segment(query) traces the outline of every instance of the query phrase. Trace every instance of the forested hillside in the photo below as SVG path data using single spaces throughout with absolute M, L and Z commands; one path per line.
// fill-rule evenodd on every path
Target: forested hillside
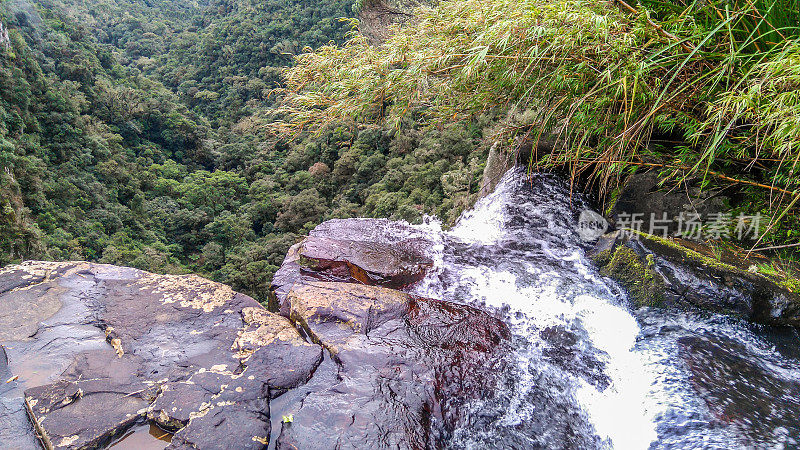
M 625 177 L 639 168 L 660 169 L 663 182 L 679 185 L 689 178 L 711 192 L 726 192 L 731 213 L 762 214 L 769 219 L 759 242 L 763 246 L 792 246 L 798 236 L 798 75 L 797 2 L 761 4 L 650 4 L 637 6 L 564 0 L 531 3 L 500 0 L 454 0 L 417 11 L 419 19 L 399 28 L 382 44 L 352 29 L 355 6 L 346 1 L 222 0 L 203 1 L 143 0 L 15 0 L 2 3 L 0 106 L 0 192 L 0 264 L 27 258 L 94 260 L 162 272 L 199 272 L 264 300 L 270 279 L 290 245 L 320 221 L 333 217 L 372 216 L 417 220 L 430 213 L 450 224 L 475 199 L 489 146 L 512 153 L 531 143 L 547 141 L 553 150 L 534 159 L 537 168 L 563 170 L 612 201 Z
M 269 124 L 281 115 L 276 109 L 282 93 L 274 91 L 282 69 L 292 62 L 291 54 L 332 41 L 342 43 L 351 25 L 338 19 L 353 14 L 348 2 L 214 1 L 210 3 L 167 1 L 97 1 L 48 0 L 4 2 L 1 20 L 10 37 L 0 48 L 2 62 L 0 151 L 2 203 L 0 223 L 0 265 L 21 259 L 88 260 L 131 266 L 157 272 L 199 272 L 264 300 L 268 283 L 290 245 L 320 221 L 330 217 L 377 216 L 419 220 L 425 212 L 452 221 L 476 193 L 485 155 L 482 135 L 490 114 L 424 130 L 410 122 L 401 130 L 332 123 L 314 133 L 280 137 L 271 132 Z
M 120 64 L 112 49 L 99 44 L 89 28 L 46 8 L 37 11 L 32 4 L 6 4 L 2 19 L 9 32 L 9 40 L 2 45 L 2 98 L 3 220 L 3 252 L 5 260 L 37 255 L 54 258 L 99 259 L 108 251 L 125 251 L 123 247 L 133 242 L 146 243 L 148 253 L 159 259 L 165 268 L 171 267 L 170 251 L 150 229 L 146 194 L 150 164 L 168 159 L 195 165 L 211 164 L 211 149 L 203 143 L 209 131 L 207 121 L 189 111 L 171 92 L 155 81 L 135 74 Z

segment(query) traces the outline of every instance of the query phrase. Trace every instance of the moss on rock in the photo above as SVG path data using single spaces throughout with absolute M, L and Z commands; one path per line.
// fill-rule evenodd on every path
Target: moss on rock
M 797 326 L 800 322 L 800 283 L 790 271 L 763 264 L 759 267 L 738 258 L 735 252 L 714 252 L 715 247 L 659 237 L 631 230 L 620 230 L 603 236 L 595 246 L 592 258 L 599 268 L 601 274 L 617 281 L 628 292 L 634 306 L 649 306 L 687 308 L 697 308 L 723 314 L 740 317 L 759 323 Z
M 638 306 L 659 306 L 664 302 L 663 294 L 664 288 L 662 278 L 653 271 L 654 263 L 653 255 L 647 255 L 643 261 L 632 249 L 625 246 L 618 246 L 615 250 L 604 250 L 593 258 L 595 262 L 601 268 L 600 273 L 617 281 L 629 292 L 632 301 Z
M 652 250 L 658 250 L 659 252 L 685 262 L 689 262 L 712 268 L 741 274 L 745 274 L 745 271 L 714 258 L 703 254 L 680 244 L 673 240 L 641 232 L 641 231 L 630 230 L 630 232 L 635 233 L 637 238 Z M 658 246 L 658 248 L 653 248 L 653 246 Z
M 780 284 L 784 287 L 790 291 L 796 294 L 800 294 L 800 279 L 794 278 L 787 278 Z

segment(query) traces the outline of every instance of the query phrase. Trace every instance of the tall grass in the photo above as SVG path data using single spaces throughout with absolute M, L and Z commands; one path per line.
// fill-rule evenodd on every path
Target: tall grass
M 445 0 L 433 9 L 418 9 L 418 21 L 398 30 L 380 47 L 370 47 L 366 38 L 353 31 L 348 42 L 340 47 L 328 46 L 298 56 L 297 65 L 285 71 L 285 113 L 288 120 L 276 126 L 283 133 L 345 120 L 355 124 L 399 127 L 411 121 L 435 122 L 463 120 L 486 110 L 510 111 L 494 139 L 511 151 L 521 139 L 554 138 L 554 152 L 535 161 L 540 167 L 569 166 L 575 176 L 589 169 L 602 187 L 612 187 L 630 167 L 645 164 L 659 167 L 675 181 L 698 176 L 717 183 L 736 183 L 756 198 L 756 206 L 774 212 L 773 219 L 783 218 L 800 196 L 800 47 L 800 0 L 735 0 L 697 1 L 685 4 L 651 1 L 633 6 L 582 0 Z

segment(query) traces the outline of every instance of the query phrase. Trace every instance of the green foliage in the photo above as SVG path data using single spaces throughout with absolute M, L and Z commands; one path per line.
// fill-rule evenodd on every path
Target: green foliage
M 613 188 L 631 166 L 647 162 L 663 169 L 665 179 L 681 181 L 689 177 L 702 177 L 704 186 L 733 184 L 742 190 L 750 211 L 768 210 L 773 220 L 765 238 L 778 239 L 794 229 L 781 220 L 793 216 L 788 211 L 799 206 L 800 125 L 800 71 L 800 11 L 797 0 L 696 2 L 691 4 L 651 2 L 636 15 L 611 3 L 578 0 L 449 0 L 432 9 L 417 9 L 419 20 L 396 31 L 381 47 L 373 47 L 355 30 L 343 46 L 330 45 L 297 57 L 297 65 L 285 70 L 286 89 L 283 111 L 289 118 L 274 129 L 290 133 L 316 128 L 344 117 L 361 126 L 373 124 L 401 129 L 408 122 L 444 123 L 466 119 L 486 111 L 508 111 L 507 118 L 491 137 L 510 151 L 522 140 L 537 140 L 544 136 L 556 143 L 553 152 L 536 161 L 539 168 L 568 167 L 574 176 L 590 170 L 602 188 Z
M 792 18 L 758 2 L 753 6 L 717 3 L 659 6 L 633 17 L 604 3 L 577 1 L 452 0 L 419 12 L 420 20 L 398 30 L 382 47 L 371 47 L 357 31 L 344 38 L 352 23 L 338 20 L 353 14 L 349 1 L 213 0 L 209 2 L 166 0 L 40 0 L 7 2 L 0 7 L 0 20 L 10 31 L 8 44 L 0 46 L 0 265 L 26 258 L 93 260 L 169 273 L 198 272 L 265 301 L 270 281 L 289 247 L 321 221 L 335 217 L 372 216 L 416 221 L 431 213 L 451 224 L 476 198 L 488 146 L 494 142 L 511 149 L 522 139 L 557 136 L 555 152 L 539 161 L 546 168 L 569 163 L 577 174 L 587 162 L 598 163 L 600 179 L 613 181 L 630 163 L 654 159 L 665 164 L 667 175 L 683 177 L 682 167 L 701 175 L 708 169 L 729 175 L 746 168 L 743 209 L 749 212 L 786 210 L 787 197 L 764 197 L 762 184 L 772 183 L 786 191 L 796 189 L 798 53 Z M 767 241 L 795 240 L 800 224 L 795 214 L 775 214 L 781 225 L 768 228 Z M 660 35 L 645 18 L 646 13 L 699 51 L 687 53 L 682 44 Z M 786 26 L 767 28 L 752 7 L 774 24 L 783 19 Z M 274 89 L 284 75 L 287 89 Z M 664 137 L 681 144 L 667 148 Z
M 800 294 L 800 262 L 794 259 L 785 259 L 781 257 L 768 263 L 761 263 L 752 267 L 753 271 L 765 276 L 793 293 Z
M 265 301 L 272 276 L 290 247 L 319 222 L 332 217 L 377 216 L 419 220 L 426 212 L 452 221 L 476 193 L 485 154 L 472 151 L 480 142 L 484 118 L 428 130 L 411 127 L 400 132 L 376 128 L 358 129 L 335 123 L 318 133 L 287 141 L 263 134 L 262 122 L 270 120 L 269 99 L 251 92 L 268 90 L 291 57 L 272 51 L 275 45 L 318 45 L 341 36 L 337 15 L 347 11 L 343 3 L 215 1 L 207 8 L 193 2 L 123 0 L 88 2 L 68 0 L 39 0 L 34 8 L 22 2 L 4 3 L 0 21 L 10 29 L 10 46 L 0 45 L 0 239 L 0 265 L 27 258 L 91 260 L 169 273 L 198 272 Z
M 172 157 L 185 162 L 201 147 L 200 136 L 205 133 L 203 120 L 192 115 L 163 87 L 144 78 L 131 76 L 101 49 L 82 26 L 70 28 L 64 18 L 44 8 L 41 15 L 33 8 L 4 11 L 2 19 L 9 26 L 9 46 L 0 46 L 0 57 L 5 61 L 0 70 L 0 161 L 2 165 L 2 250 L 4 262 L 22 258 L 99 259 L 111 237 L 121 232 L 144 238 L 144 230 L 130 230 L 132 224 L 146 221 L 136 209 L 142 174 L 155 158 Z

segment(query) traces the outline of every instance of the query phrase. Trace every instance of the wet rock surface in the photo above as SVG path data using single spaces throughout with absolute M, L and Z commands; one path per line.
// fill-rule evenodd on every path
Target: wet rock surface
M 563 326 L 551 326 L 540 331 L 540 336 L 549 346 L 543 349 L 543 355 L 551 362 L 566 371 L 578 374 L 587 381 L 601 390 L 607 389 L 612 382 L 604 372 L 605 364 L 590 353 L 581 348 L 581 340 L 579 335 Z
M 160 276 L 128 268 L 86 263 L 27 263 L 2 270 L 0 277 L 10 288 L 0 296 L 0 316 L 11 321 L 26 309 L 19 327 L 3 330 L 2 343 L 9 351 L 9 374 L 18 377 L 3 394 L 3 440 L 19 448 L 38 448 L 23 408 L 23 402 L 45 446 L 55 448 L 95 448 L 105 446 L 129 429 L 150 419 L 166 430 L 176 431 L 170 448 L 209 447 L 263 448 L 270 435 L 268 399 L 270 394 L 306 382 L 321 359 L 322 349 L 305 341 L 286 319 L 268 312 L 259 303 L 224 286 L 195 276 Z M 27 284 L 8 281 L 23 278 Z
M 762 276 L 742 269 L 744 263 L 735 265 L 730 262 L 721 262 L 706 256 L 675 241 L 655 237 L 641 233 L 617 231 L 604 236 L 598 242 L 593 252 L 593 259 L 601 268 L 602 274 L 616 280 L 627 289 L 634 303 L 640 306 L 659 306 L 701 309 L 742 318 L 763 324 L 800 326 L 800 296 Z
M 420 231 L 406 224 L 382 219 L 333 219 L 317 226 L 303 242 L 291 247 L 282 265 L 273 278 L 271 289 L 270 310 L 277 310 L 283 304 L 290 290 L 295 286 L 314 280 L 347 282 L 374 285 L 397 289 L 405 287 L 422 279 L 434 262 L 424 252 L 431 244 Z
M 287 258 L 273 285 L 281 314 L 290 318 L 309 340 L 325 347 L 330 358 L 329 368 L 314 376 L 329 382 L 311 381 L 315 388 L 282 406 L 282 414 L 289 414 L 293 420 L 282 423 L 276 447 L 314 449 L 343 448 L 427 448 L 441 446 L 462 418 L 461 406 L 472 398 L 493 395 L 496 375 L 501 372 L 510 333 L 503 322 L 478 309 L 453 303 L 421 298 L 388 287 L 406 285 L 422 277 L 433 262 L 423 251 L 429 244 L 419 231 L 401 223 L 379 220 L 350 219 L 328 221 L 319 226 Z M 377 259 L 382 251 L 389 256 L 384 260 Z
M 281 415 L 291 415 L 291 421 L 283 421 L 276 445 L 277 449 L 380 448 L 429 448 L 443 445 L 454 428 L 464 420 L 462 406 L 471 399 L 493 395 L 498 374 L 502 374 L 510 333 L 503 322 L 478 309 L 453 303 L 417 297 L 385 286 L 405 285 L 421 278 L 432 263 L 422 250 L 429 244 L 417 230 L 399 223 L 382 220 L 349 219 L 325 222 L 314 230 L 308 239 L 291 251 L 273 285 L 281 314 L 290 318 L 309 340 L 326 348 L 331 362 L 308 385 L 316 385 L 294 401 L 282 405 Z M 367 278 L 354 277 L 353 267 L 367 274 Z M 377 259 L 382 251 L 389 256 L 384 260 Z
M 429 243 L 416 230 L 401 223 L 384 220 L 345 219 L 327 221 L 316 228 L 298 247 L 299 263 L 302 269 L 333 281 L 356 282 L 393 288 L 402 288 L 423 278 L 427 270 L 433 265 L 433 261 L 425 255 L 424 249 Z
M 691 371 L 691 383 L 700 394 L 717 420 L 735 426 L 744 438 L 746 447 L 755 447 L 770 442 L 780 447 L 793 447 L 800 444 L 796 438 L 800 433 L 800 425 L 796 414 L 800 409 L 800 380 L 782 376 L 784 370 L 773 362 L 744 357 L 748 352 L 740 343 L 717 336 L 693 336 L 680 338 L 678 342 L 681 356 Z
M 46 448 L 104 448 L 154 425 L 173 433 L 170 442 L 153 439 L 166 448 L 265 448 L 272 442 L 279 448 L 420 448 L 440 445 L 463 416 L 460 406 L 469 399 L 492 395 L 510 334 L 503 322 L 476 308 L 414 296 L 388 287 L 341 281 L 327 267 L 301 265 L 301 245 L 292 248 L 273 285 L 273 306 L 283 314 L 271 312 L 247 296 L 233 292 L 229 287 L 192 275 L 174 276 L 156 275 L 134 269 L 81 262 L 50 263 L 30 262 L 0 270 L 0 322 L 8 325 L 0 329 L 0 376 L 11 381 L 0 386 L 0 447 L 39 448 L 37 434 Z M 333 221 L 319 226 L 305 243 L 314 242 L 314 252 L 340 255 L 325 261 L 348 264 L 367 274 L 369 283 L 403 286 L 421 275 L 432 264 L 409 226 L 380 220 Z M 382 261 L 378 250 L 388 252 Z
M 477 309 L 441 301 L 421 298 L 379 287 L 315 282 L 294 291 L 288 297 L 290 316 L 317 342 L 329 349 L 337 367 L 337 381 L 328 388 L 309 393 L 292 413 L 293 421 L 283 424 L 276 448 L 326 449 L 331 448 L 428 448 L 443 446 L 449 433 L 461 419 L 459 407 L 472 398 L 492 395 L 495 375 L 502 373 L 502 346 L 511 336 L 502 322 Z

